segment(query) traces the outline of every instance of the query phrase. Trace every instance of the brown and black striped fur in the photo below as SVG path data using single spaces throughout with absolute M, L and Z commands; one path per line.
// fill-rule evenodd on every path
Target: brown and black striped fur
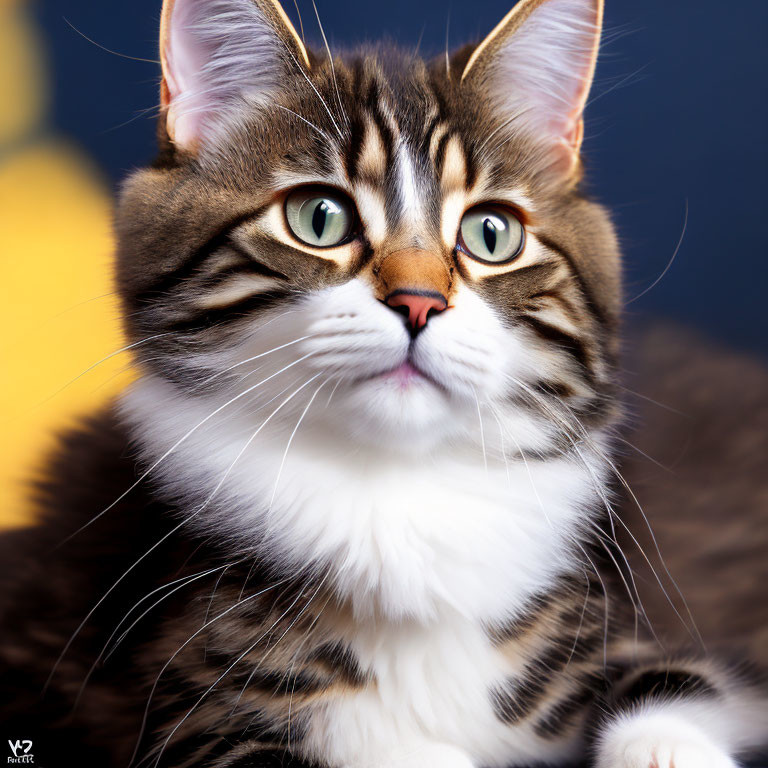
M 138 754 L 152 753 L 211 684 L 250 648 L 239 668 L 174 739 L 166 754 L 167 766 L 301 766 L 288 752 L 302 739 L 302 707 L 313 699 L 375 684 L 328 628 L 336 615 L 317 623 L 319 606 L 328 607 L 328 595 L 316 591 L 317 576 L 286 583 L 284 575 L 261 570 L 206 541 L 178 534 L 157 550 L 143 568 L 137 568 L 96 612 L 90 626 L 80 633 L 46 691 L 46 678 L 76 626 L 126 568 L 173 528 L 172 511 L 152 498 L 151 489 L 138 489 L 105 519 L 61 547 L 73 530 L 114 500 L 114 487 L 127 487 L 136 476 L 136 466 L 126 453 L 127 437 L 111 415 L 105 414 L 65 437 L 38 496 L 42 518 L 38 528 L 4 534 L 3 640 L 4 732 L 33 738 L 41 765 L 126 765 L 138 744 Z M 689 656 L 660 665 L 659 659 L 639 665 L 634 652 L 621 656 L 620 643 L 633 622 L 613 566 L 604 564 L 601 579 L 568 579 L 556 590 L 533 599 L 528 610 L 508 626 L 487 628 L 491 642 L 510 653 L 526 656 L 525 673 L 491 693 L 500 718 L 511 724 L 529 720 L 542 739 L 557 737 L 578 727 L 594 729 L 606 707 L 628 705 L 653 695 L 718 696 L 716 680 L 722 677 L 705 662 Z M 760 685 L 761 673 L 740 663 L 729 673 L 749 686 Z M 605 581 L 615 596 L 607 625 Z M 115 628 L 130 632 L 114 651 Z M 230 564 L 194 582 L 184 578 Z M 706 603 L 700 601 L 698 616 L 708 616 Z M 612 695 L 610 685 L 617 680 L 626 679 Z M 133 624 L 157 600 L 157 607 Z M 224 612 L 226 621 L 210 622 Z M 105 648 L 115 652 L 104 662 Z
M 339 136 L 310 84 L 298 79 L 275 107 L 248 117 L 229 144 L 216 149 L 225 159 L 203 163 L 167 149 L 156 168 L 135 174 L 126 184 L 118 217 L 119 246 L 118 277 L 131 339 L 167 334 L 141 345 L 142 356 L 149 368 L 166 370 L 167 357 L 191 344 L 216 346 L 237 331 L 237 322 L 268 304 L 285 300 L 293 294 L 336 284 L 376 270 L 384 253 L 383 243 L 364 240 L 337 262 L 276 242 L 264 228 L 264 213 L 274 197 L 269 184 L 282 175 L 334 170 L 339 162 L 353 184 L 370 186 L 381 200 L 386 228 L 386 253 L 414 245 L 414 232 L 405 219 L 402 201 L 392 169 L 396 142 L 402 140 L 417 151 L 422 164 L 416 169 L 433 205 L 432 214 L 416 237 L 419 247 L 432 247 L 449 262 L 454 258 L 439 234 L 439 211 L 452 184 L 471 189 L 479 184 L 491 200 L 500 189 L 521 188 L 536 204 L 536 220 L 530 223 L 545 251 L 534 263 L 476 275 L 460 261 L 449 267 L 483 294 L 573 368 L 573 381 L 542 381 L 588 418 L 609 423 L 616 415 L 610 403 L 620 301 L 618 246 L 605 209 L 585 197 L 575 184 L 551 173 L 549 156 L 523 135 L 486 142 L 503 124 L 483 99 L 446 74 L 443 60 L 429 64 L 400 50 L 362 51 L 329 66 L 323 58 L 315 58 L 312 83 L 327 104 L 335 101 L 338 86 L 341 112 L 348 120 Z M 252 274 L 276 279 L 272 290 L 213 306 L 210 294 Z M 450 71 L 459 71 L 468 53 L 459 53 Z M 459 169 L 445 167 L 448 146 Z M 322 135 L 310 129 L 296 114 L 324 130 Z
M 292 75 L 270 105 L 244 112 L 214 148 L 200 154 L 174 144 L 162 119 L 159 160 L 125 182 L 117 213 L 117 277 L 127 333 L 141 373 L 160 377 L 187 395 L 215 388 L 205 356 L 234 343 L 259 313 L 293 305 L 304 294 L 360 278 L 383 300 L 404 281 L 438 284 L 449 303 L 461 286 L 469 286 L 525 337 L 543 361 L 541 381 L 510 405 L 554 419 L 558 436 L 549 450 L 528 457 L 537 463 L 574 452 L 593 430 L 614 428 L 619 421 L 618 384 L 620 269 L 617 242 L 607 212 L 583 193 L 580 161 L 563 171 L 542 142 L 495 111 L 480 76 L 460 79 L 474 45 L 445 61 L 426 62 L 402 51 L 380 48 L 328 59 L 310 52 L 307 76 Z M 317 706 L 374 688 L 380 683 L 352 652 L 348 640 L 358 618 L 332 588 L 323 569 L 288 570 L 280 558 L 209 530 L 180 523 L 194 502 L 142 475 L 148 463 L 134 435 L 112 407 L 64 437 L 37 491 L 41 525 L 4 536 L 1 652 L 4 734 L 34 739 L 40 765 L 145 765 L 231 767 L 299 764 L 309 721 Z M 606 721 L 641 704 L 668 698 L 729 701 L 735 689 L 757 698 L 761 676 L 687 652 L 660 654 L 648 640 L 632 577 L 615 542 L 614 520 L 602 512 L 581 551 L 593 569 L 567 568 L 551 589 L 529 597 L 525 610 L 505 625 L 484 627 L 489 646 L 514 662 L 520 670 L 488 691 L 498 721 L 546 744 L 577 743 L 578 757 L 589 758 Z M 330 258 L 275 236 L 271 213 L 284 194 L 286 178 L 344 176 L 352 188 L 367 188 L 380 207 L 381 221 Z M 494 201 L 504 190 L 521 189 L 531 208 L 518 211 L 533 247 L 524 259 L 494 270 L 463 259 L 440 229 L 445 200 L 457 189 Z M 402 142 L 413 152 L 415 175 L 430 208 L 415 228 L 393 170 Z M 415 257 L 428 251 L 431 261 L 413 277 Z M 617 499 L 618 482 L 606 494 Z

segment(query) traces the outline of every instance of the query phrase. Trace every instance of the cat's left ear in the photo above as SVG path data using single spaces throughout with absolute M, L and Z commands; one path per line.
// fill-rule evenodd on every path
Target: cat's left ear
M 160 49 L 163 78 L 161 88 L 161 105 L 165 113 L 167 133 L 176 146 L 192 151 L 205 142 L 215 143 L 217 129 L 246 104 L 266 103 L 302 70 L 309 70 L 310 61 L 303 43 L 277 0 L 164 0 L 161 20 Z
M 571 171 L 576 164 L 583 135 L 583 113 L 593 78 L 602 27 L 603 0 L 521 0 L 473 52 L 464 69 L 461 78 L 462 87 L 479 88 L 509 125 L 520 124 L 535 132 L 536 136 L 550 142 L 560 165 Z

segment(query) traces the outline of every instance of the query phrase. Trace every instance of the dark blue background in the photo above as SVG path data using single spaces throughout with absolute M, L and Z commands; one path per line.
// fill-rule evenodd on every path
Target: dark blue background
M 739 347 L 768 354 L 765 316 L 767 269 L 765 184 L 768 174 L 766 75 L 768 28 L 767 0 L 606 0 L 606 36 L 588 114 L 585 148 L 592 194 L 613 208 L 625 248 L 628 301 L 653 283 L 670 259 L 680 238 L 688 204 L 688 226 L 678 256 L 663 280 L 627 308 L 630 323 L 669 315 Z M 84 39 L 64 19 L 104 47 L 135 57 L 156 59 L 160 0 L 126 0 L 95 3 L 90 0 L 38 0 L 36 10 L 49 45 L 54 124 L 86 148 L 115 183 L 128 171 L 152 159 L 158 65 L 114 56 Z M 484 36 L 509 9 L 511 0 L 477 0 L 447 3 L 436 0 L 391 0 L 387 3 L 316 0 L 332 47 L 387 37 L 406 47 L 420 45 L 426 55 L 444 50 L 448 17 L 450 47 Z M 298 0 L 308 40 L 320 40 L 310 0 Z M 285 0 L 285 9 L 296 19 L 291 1 Z

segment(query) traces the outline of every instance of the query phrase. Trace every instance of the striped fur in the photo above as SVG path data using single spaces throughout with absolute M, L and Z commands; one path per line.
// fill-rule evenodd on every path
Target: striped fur
M 616 394 L 620 285 L 618 244 L 607 212 L 580 189 L 582 113 L 594 65 L 603 5 L 595 0 L 524 0 L 482 44 L 433 63 L 384 47 L 328 57 L 306 50 L 273 0 L 168 0 L 162 17 L 163 103 L 159 160 L 125 182 L 117 210 L 117 283 L 141 379 L 111 410 L 65 439 L 39 497 L 47 525 L 8 548 L 32 564 L 45 557 L 45 576 L 20 568 L 7 596 L 0 656 L 15 675 L 8 699 L 17 729 L 34 714 L 43 751 L 60 733 L 89 751 L 86 764 L 197 766 L 317 765 L 326 768 L 485 768 L 593 758 L 599 766 L 733 766 L 732 757 L 761 745 L 767 732 L 762 681 L 699 654 L 647 655 L 631 608 L 637 592 L 614 539 L 612 437 L 621 415 Z M 291 191 L 320 184 L 348 205 L 353 227 L 336 247 L 312 247 L 292 232 L 284 209 Z M 522 251 L 497 265 L 471 256 L 458 240 L 462 216 L 480 203 L 505 207 L 525 228 Z M 404 323 L 402 295 L 435 299 L 420 328 Z M 32 694 L 50 671 L 50 695 L 41 706 Z M 79 533 L 60 551 L 52 546 L 74 530 Z

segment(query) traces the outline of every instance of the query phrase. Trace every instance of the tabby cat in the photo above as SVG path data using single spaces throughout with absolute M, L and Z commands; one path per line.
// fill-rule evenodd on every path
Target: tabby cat
M 9 739 L 31 739 L 39 765 L 243 768 L 286 764 L 335 768 L 481 768 L 588 761 L 601 768 L 727 768 L 768 741 L 765 679 L 745 664 L 724 664 L 698 651 L 664 654 L 646 633 L 629 571 L 617 546 L 616 430 L 621 418 L 617 374 L 621 260 L 609 215 L 581 192 L 582 115 L 595 66 L 602 15 L 602 0 L 521 0 L 482 43 L 429 63 L 403 51 L 377 47 L 339 57 L 307 50 L 276 0 L 165 0 L 161 22 L 162 102 L 159 160 L 124 183 L 117 210 L 117 283 L 140 378 L 113 406 L 64 437 L 38 490 L 42 526 L 5 537 L 3 614 L 4 712 Z

